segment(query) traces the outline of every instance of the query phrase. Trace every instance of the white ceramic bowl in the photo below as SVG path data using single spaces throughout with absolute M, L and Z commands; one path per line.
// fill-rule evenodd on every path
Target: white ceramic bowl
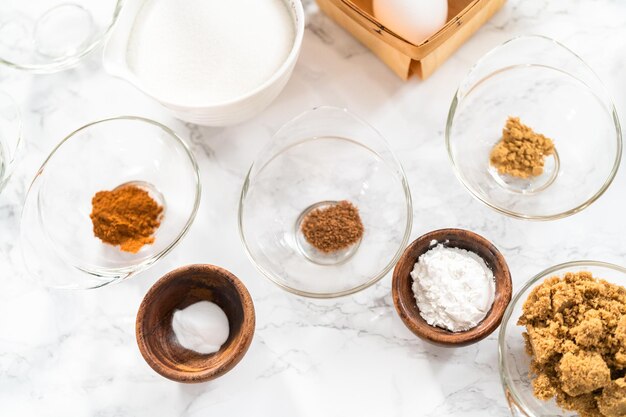
M 119 16 L 118 21 L 105 46 L 103 60 L 105 70 L 110 74 L 126 80 L 143 92 L 156 100 L 172 112 L 174 116 L 182 120 L 196 124 L 210 126 L 225 126 L 237 124 L 251 118 L 262 111 L 279 95 L 291 76 L 300 52 L 304 31 L 304 12 L 300 0 L 284 0 L 289 7 L 294 22 L 295 32 L 295 39 L 291 50 L 285 61 L 269 80 L 244 96 L 231 101 L 199 107 L 195 106 L 184 106 L 168 102 L 152 93 L 145 87 L 129 66 L 127 60 L 127 53 L 129 40 L 135 19 L 145 0 L 127 0 Z

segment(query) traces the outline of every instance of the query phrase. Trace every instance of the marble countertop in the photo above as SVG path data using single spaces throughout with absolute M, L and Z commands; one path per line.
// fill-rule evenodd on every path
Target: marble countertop
M 508 259 L 516 289 L 538 271 L 559 262 L 588 258 L 624 264 L 626 224 L 623 220 L 625 176 L 621 171 L 612 187 L 598 202 L 574 217 L 552 222 L 526 222 L 501 216 L 472 198 L 454 176 L 444 148 L 443 131 L 452 94 L 470 65 L 489 49 L 516 35 L 535 33 L 554 37 L 580 54 L 595 69 L 611 91 L 622 120 L 626 120 L 626 3 L 620 0 L 509 0 L 505 7 L 427 81 L 402 82 L 374 56 L 307 1 L 308 22 L 301 58 L 287 87 L 275 103 L 253 120 L 233 128 L 206 128 L 180 123 L 127 83 L 104 74 L 98 53 L 92 55 L 77 68 L 53 75 L 33 76 L 0 67 L 0 87 L 15 95 L 24 114 L 26 146 L 12 180 L 0 196 L 0 416 L 242 416 L 247 415 L 298 416 L 404 416 L 439 417 L 508 416 L 499 377 L 496 335 L 463 349 L 438 349 L 417 339 L 404 326 L 394 311 L 390 293 L 390 276 L 357 295 L 329 301 L 309 300 L 289 294 L 262 277 L 245 257 L 237 231 L 237 203 L 244 176 L 254 156 L 280 126 L 303 111 L 319 105 L 345 106 L 374 125 L 388 140 L 407 172 L 414 202 L 413 238 L 440 227 L 463 227 L 479 233 L 492 240 Z M 165 123 L 189 141 L 199 161 L 204 195 L 196 221 L 184 241 L 156 266 L 124 283 L 89 292 L 61 292 L 38 287 L 26 280 L 18 241 L 21 204 L 28 184 L 45 156 L 68 132 L 90 121 L 118 114 L 143 115 Z M 248 354 L 232 372 L 212 383 L 184 386 L 161 378 L 143 361 L 134 339 L 134 320 L 140 300 L 152 283 L 168 270 L 190 263 L 213 263 L 229 269 L 244 281 L 256 302 L 257 332 Z

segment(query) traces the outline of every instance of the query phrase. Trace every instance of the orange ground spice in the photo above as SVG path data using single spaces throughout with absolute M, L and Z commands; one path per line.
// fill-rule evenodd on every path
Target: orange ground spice
M 90 215 L 93 225 L 94 235 L 107 244 L 119 246 L 122 251 L 133 253 L 137 253 L 144 245 L 153 243 L 155 239 L 153 234 L 160 225 L 163 209 L 144 189 L 133 185 L 126 185 L 110 191 L 101 191 L 96 193 L 92 200 L 92 211 Z

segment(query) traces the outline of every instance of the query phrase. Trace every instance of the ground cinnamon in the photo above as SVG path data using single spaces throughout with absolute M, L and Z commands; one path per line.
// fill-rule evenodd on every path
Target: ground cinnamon
M 326 253 L 331 253 L 351 246 L 359 241 L 362 237 L 364 232 L 364 228 L 357 208 L 351 203 L 345 200 L 331 206 L 314 210 L 305 217 L 302 223 L 301 229 L 306 240 L 313 246 L 320 251 Z
M 160 224 L 163 208 L 142 188 L 132 185 L 126 185 L 110 191 L 101 191 L 96 193 L 92 200 L 92 211 L 90 215 L 93 225 L 94 235 L 104 242 L 112 245 L 119 246 L 122 251 L 137 253 L 143 246 L 154 242 L 153 234 Z

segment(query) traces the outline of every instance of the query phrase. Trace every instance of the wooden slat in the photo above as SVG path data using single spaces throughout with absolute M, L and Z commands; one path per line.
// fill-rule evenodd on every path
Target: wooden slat
M 505 0 L 448 0 L 449 12 L 449 20 L 443 28 L 419 45 L 413 45 L 382 25 L 376 19 L 372 13 L 372 0 L 316 0 L 322 10 L 370 49 L 400 77 L 406 80 L 413 72 L 422 78 L 430 76 L 447 58 L 475 32 L 504 4 Z
M 384 62 L 400 77 L 405 80 L 409 78 L 412 59 L 385 42 L 380 40 L 377 36 L 373 36 L 366 27 L 357 24 L 346 14 L 331 0 L 317 0 L 320 9 L 359 40 L 374 53 Z
M 418 61 L 413 61 L 410 72 L 414 73 L 424 80 L 431 75 L 464 43 L 488 20 L 501 8 L 506 0 L 492 0 L 485 3 L 485 7 L 483 7 L 468 21 L 463 25 L 444 43 L 425 57 Z

